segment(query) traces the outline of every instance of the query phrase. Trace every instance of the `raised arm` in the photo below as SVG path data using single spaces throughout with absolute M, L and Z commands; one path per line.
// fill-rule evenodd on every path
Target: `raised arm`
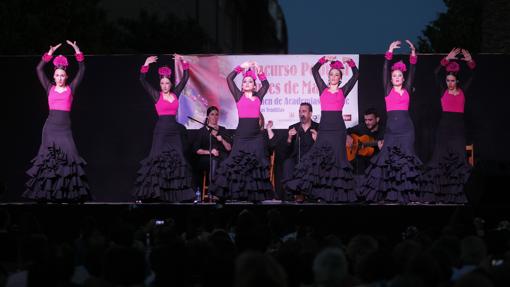
M 435 80 L 436 84 L 439 88 L 441 93 L 445 91 L 447 87 L 445 83 L 445 69 L 444 69 L 447 64 L 446 58 L 443 58 L 440 63 L 436 68 L 434 71 Z
M 446 72 L 445 74 L 446 68 L 450 62 L 452 60 L 456 59 L 456 56 L 460 53 L 461 49 L 459 48 L 454 48 L 448 53 L 449 54 L 442 59 L 441 58 L 440 64 L 434 71 L 436 83 L 441 90 L 440 92 L 444 92 L 445 91 L 447 87 L 445 82 Z
M 183 57 L 179 55 L 175 55 L 175 58 L 180 60 L 182 66 L 183 72 L 183 76 L 179 84 L 175 85 L 175 87 L 172 92 L 178 97 L 179 97 L 187 83 L 189 79 L 189 63 L 182 58 Z
M 84 76 L 85 70 L 84 57 L 83 53 L 80 52 L 79 54 L 75 54 L 75 57 L 78 63 L 78 71 L 75 77 L 71 83 L 70 86 L 72 91 L 74 92 L 81 82 Z
M 75 77 L 71 83 L 70 86 L 72 91 L 75 92 L 76 89 L 83 79 L 85 70 L 84 57 L 83 53 L 81 52 L 76 42 L 77 41 L 72 42 L 68 40 L 66 42 L 74 49 L 75 53 L 75 57 L 77 61 L 79 66 L 78 71 Z
M 241 90 L 237 87 L 234 81 L 234 80 L 237 75 L 243 71 L 243 68 L 240 66 L 238 66 L 234 68 L 234 69 L 227 77 L 227 83 L 228 87 L 236 102 L 241 98 L 242 94 Z
M 155 103 L 158 101 L 160 93 L 149 84 L 146 79 L 146 75 L 149 70 L 149 66 L 151 63 L 155 63 L 157 60 L 157 56 L 151 56 L 146 59 L 146 60 L 143 66 L 141 67 L 140 72 L 140 76 L 139 78 L 143 88 L 144 88 L 146 92 L 150 95 L 154 102 Z
M 36 72 L 39 80 L 46 92 L 50 89 L 51 85 L 50 81 L 44 72 L 44 66 L 52 59 L 54 51 L 60 47 L 62 43 L 60 43 L 55 46 L 50 46 L 50 47 L 47 53 L 45 53 L 36 68 Z
M 414 45 L 408 40 L 406 40 L 406 42 L 409 46 L 411 50 L 410 58 L 409 59 L 410 65 L 409 72 L 406 83 L 405 87 L 408 92 L 409 93 L 413 92 L 411 90 L 413 86 L 414 79 L 416 67 L 417 59 L 416 51 Z
M 260 80 L 262 85 L 260 89 L 257 91 L 257 95 L 261 101 L 263 99 L 267 92 L 270 86 L 265 74 L 264 73 L 255 61 L 254 64 L 257 74 L 258 79 Z
M 385 54 L 385 59 L 383 67 L 383 86 L 385 90 L 385 96 L 388 95 L 392 87 L 391 83 L 391 79 L 390 62 L 392 60 L 393 56 L 393 50 L 399 48 L 400 48 L 401 41 L 395 41 L 390 44 L 390 45 L 387 52 Z
M 327 86 L 320 75 L 319 70 L 322 65 L 328 61 L 328 60 L 324 55 L 323 57 L 319 59 L 319 60 L 311 69 L 312 75 L 319 90 L 320 95 L 321 94 L 323 90 L 327 88 Z
M 46 53 L 45 53 L 36 68 L 36 71 L 39 81 L 47 93 L 51 86 L 51 83 L 44 71 L 44 67 L 46 63 L 50 61 L 52 57 Z
M 343 59 L 344 65 L 348 65 L 351 69 L 353 74 L 351 78 L 342 88 L 344 96 L 346 97 L 353 88 L 357 81 L 359 76 L 359 71 L 356 65 L 352 59 L 345 57 Z
M 462 87 L 462 88 L 465 94 L 470 87 L 474 76 L 474 70 L 476 66 L 476 62 L 473 60 L 471 55 L 467 50 L 463 49 L 462 48 L 462 53 L 464 57 L 460 60 L 466 61 L 468 68 L 466 78 L 463 82 Z

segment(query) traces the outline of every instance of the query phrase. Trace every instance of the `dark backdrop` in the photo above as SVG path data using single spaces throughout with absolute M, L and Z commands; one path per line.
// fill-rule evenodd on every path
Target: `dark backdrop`
M 114 202 L 133 201 L 130 195 L 140 160 L 148 155 L 152 138 L 152 130 L 157 118 L 152 102 L 144 92 L 138 80 L 139 69 L 146 56 L 142 55 L 102 56 L 86 56 L 86 76 L 75 94 L 71 116 L 75 141 L 81 156 L 89 163 L 86 169 L 95 201 Z M 41 56 L 0 57 L 0 65 L 4 70 L 2 79 L 3 125 L 3 167 L 2 180 L 6 186 L 0 201 L 6 202 L 20 201 L 26 179 L 25 173 L 40 144 L 41 130 L 48 113 L 47 98 L 35 75 L 35 68 Z M 467 136 L 469 142 L 474 143 L 476 159 L 483 178 L 478 183 L 477 188 L 501 197 L 505 191 L 489 187 L 499 180 L 504 183 L 504 178 L 509 175 L 510 156 L 505 147 L 510 135 L 506 130 L 509 113 L 510 99 L 507 88 L 508 74 L 507 70 L 510 65 L 510 55 L 478 55 L 474 81 L 467 95 L 466 112 Z M 420 55 L 417 66 L 414 91 L 411 96 L 410 112 L 416 128 L 416 150 L 422 160 L 426 162 L 430 158 L 434 141 L 434 131 L 440 116 L 440 94 L 434 80 L 433 72 L 442 55 Z M 383 55 L 360 55 L 359 102 L 360 118 L 366 108 L 375 106 L 385 119 L 384 94 L 382 84 L 382 73 Z M 69 71 L 70 79 L 75 75 L 76 64 L 73 57 L 69 56 L 71 66 Z M 159 64 L 172 64 L 170 57 L 162 56 Z M 278 130 L 277 134 L 284 142 L 286 135 L 286 130 Z M 157 78 L 151 72 L 151 81 L 157 86 Z M 276 159 L 277 165 L 282 159 L 279 153 Z M 193 138 L 194 132 L 190 131 L 189 138 Z M 47 74 L 51 76 L 51 63 Z M 277 176 L 282 172 L 277 167 Z M 407 62 L 407 55 L 402 58 Z

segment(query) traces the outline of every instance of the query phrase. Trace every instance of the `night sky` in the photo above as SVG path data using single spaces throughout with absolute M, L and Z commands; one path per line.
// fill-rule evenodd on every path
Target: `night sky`
M 388 1 L 368 0 L 347 1 L 335 0 L 279 0 L 285 16 L 288 31 L 289 53 L 293 54 L 308 53 L 381 53 L 385 51 L 391 41 L 398 39 L 402 40 L 409 39 L 416 44 L 418 37 L 427 24 L 436 19 L 440 12 L 445 12 L 446 8 L 442 0 L 392 0 Z M 407 52 L 407 49 L 402 49 L 401 52 Z

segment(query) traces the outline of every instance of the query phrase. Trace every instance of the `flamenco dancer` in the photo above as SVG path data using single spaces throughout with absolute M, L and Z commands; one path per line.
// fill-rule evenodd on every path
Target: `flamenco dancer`
M 176 122 L 176 115 L 179 105 L 179 97 L 189 78 L 189 64 L 176 54 L 175 58 L 180 60 L 183 71 L 183 77 L 179 84 L 173 86 L 170 78 L 172 72 L 169 67 L 163 66 L 158 69 L 160 80 L 160 91 L 153 88 L 146 80 L 146 75 L 149 70 L 149 65 L 158 61 L 158 56 L 149 56 L 140 70 L 140 80 L 143 87 L 154 102 L 158 118 L 154 131 L 152 146 L 149 156 L 141 161 L 141 167 L 138 172 L 134 196 L 139 200 L 146 202 L 158 201 L 171 202 L 183 202 L 190 201 L 195 197 L 192 188 L 192 172 L 184 156 L 183 149 L 184 140 L 180 125 Z
M 359 76 L 359 72 L 353 60 L 346 57 L 342 58 L 343 64 L 333 56 L 324 56 L 312 68 L 312 74 L 320 93 L 321 119 L 317 139 L 313 146 L 296 167 L 293 174 L 293 178 L 285 183 L 286 190 L 292 193 L 298 198 L 304 198 L 313 201 L 340 202 L 354 202 L 358 200 L 356 192 L 352 166 L 348 162 L 346 154 L 346 129 L 342 114 L 345 99 L 354 86 Z M 323 81 L 319 73 L 320 66 L 330 61 L 329 80 L 328 85 Z M 349 66 L 353 74 L 351 78 L 344 86 L 340 87 L 344 66 Z
M 415 136 L 413 123 L 408 112 L 417 58 L 414 45 L 410 41 L 406 40 L 411 50 L 409 72 L 406 79 L 403 74 L 407 71 L 407 66 L 401 61 L 394 63 L 390 70 L 389 63 L 393 57 L 393 50 L 400 47 L 401 41 L 395 41 L 390 44 L 389 49 L 386 53 L 383 69 L 383 82 L 386 93 L 385 99 L 387 114 L 387 119 L 384 144 L 380 152 L 372 158 L 370 163 L 365 172 L 365 178 L 360 189 L 360 193 L 367 202 L 386 202 L 406 204 L 419 201 L 418 193 L 422 163 L 415 153 L 414 146 Z
M 22 197 L 42 202 L 82 202 L 90 199 L 89 188 L 84 170 L 86 163 L 79 155 L 72 135 L 70 115 L 73 99 L 76 90 L 83 78 L 85 69 L 84 56 L 76 43 L 67 40 L 67 44 L 73 47 L 79 68 L 76 75 L 71 83 L 67 83 L 68 76 L 66 70 L 68 63 L 67 57 L 60 55 L 53 59 L 54 69 L 53 77 L 54 83 L 50 82 L 44 71 L 44 66 L 52 60 L 53 54 L 61 45 L 51 46 L 48 52 L 44 54 L 36 69 L 39 80 L 48 96 L 49 114 L 42 131 L 42 141 L 37 155 L 32 161 L 32 166 L 26 173 L 31 177 L 26 184 L 26 189 Z
M 259 202 L 273 197 L 272 186 L 270 182 L 268 157 L 259 123 L 260 108 L 263 98 L 268 91 L 269 85 L 265 75 L 256 62 L 244 62 L 233 70 L 227 77 L 227 83 L 230 91 L 236 102 L 238 111 L 239 121 L 230 155 L 219 166 L 210 189 L 213 194 L 225 200 L 235 200 Z M 241 90 L 236 86 L 234 79 L 239 73 L 243 73 L 243 78 Z M 261 88 L 257 91 L 256 81 L 257 77 L 261 82 Z
M 468 50 L 458 48 L 454 48 L 447 56 L 440 61 L 440 65 L 436 68 L 435 73 L 436 82 L 441 92 L 441 104 L 442 110 L 441 119 L 437 130 L 435 147 L 431 160 L 426 166 L 425 178 L 429 184 L 423 188 L 424 200 L 430 202 L 434 201 L 444 203 L 464 204 L 468 202 L 463 189 L 467 181 L 470 174 L 471 168 L 467 161 L 465 154 L 466 141 L 465 137 L 464 114 L 465 95 L 472 81 L 472 75 L 471 71 L 477 66 Z M 466 62 L 469 69 L 469 73 L 465 81 L 459 82 L 460 65 L 455 61 L 458 54 L 464 55 L 461 60 Z

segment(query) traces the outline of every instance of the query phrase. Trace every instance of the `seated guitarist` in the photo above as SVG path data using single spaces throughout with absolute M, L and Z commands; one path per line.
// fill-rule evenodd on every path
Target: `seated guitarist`
M 354 172 L 359 175 L 363 173 L 373 155 L 377 154 L 382 147 L 384 139 L 384 130 L 379 124 L 380 118 L 375 108 L 368 108 L 364 114 L 364 122 L 357 125 L 351 128 L 347 129 L 347 135 L 346 146 L 348 149 L 348 158 L 350 155 L 349 150 L 352 149 L 354 157 L 350 162 L 354 168 Z

